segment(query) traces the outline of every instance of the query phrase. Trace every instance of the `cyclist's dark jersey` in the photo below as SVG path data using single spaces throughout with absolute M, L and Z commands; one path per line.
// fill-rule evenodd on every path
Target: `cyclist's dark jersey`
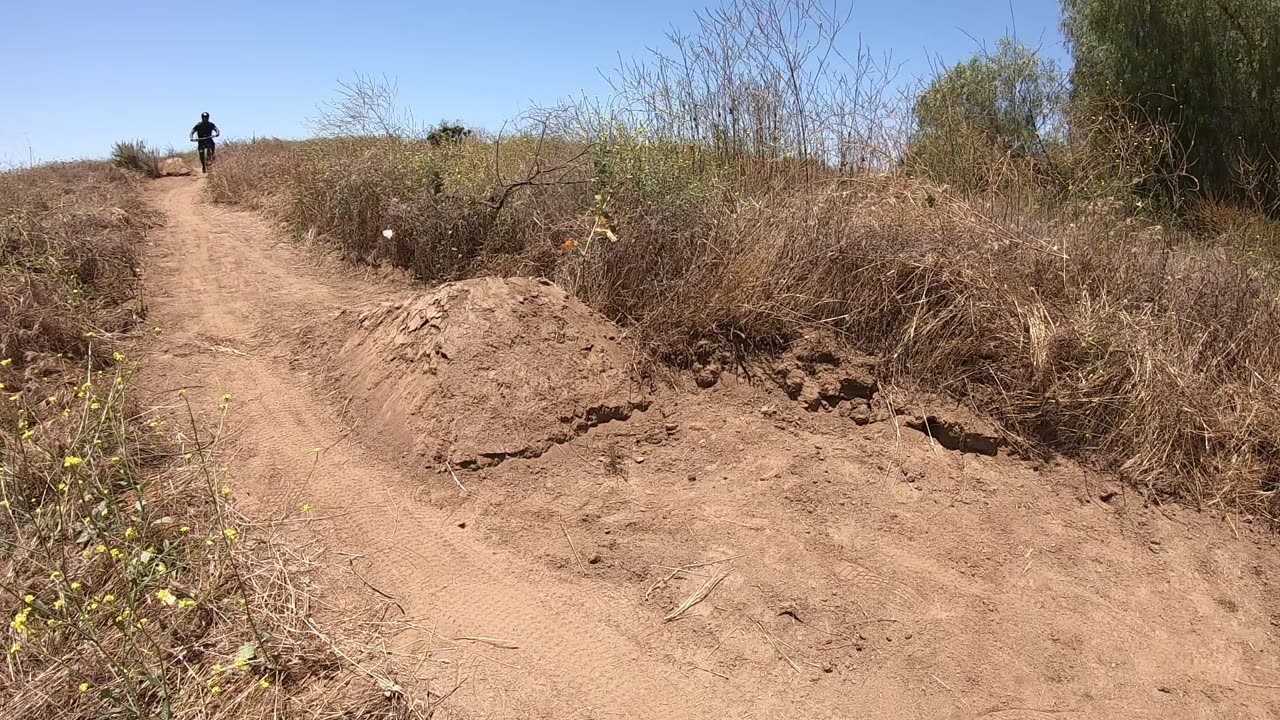
M 192 131 L 200 141 L 200 144 L 205 145 L 205 144 L 212 145 L 213 141 L 212 137 L 213 133 L 217 131 L 216 125 L 210 121 L 201 121 L 194 126 Z

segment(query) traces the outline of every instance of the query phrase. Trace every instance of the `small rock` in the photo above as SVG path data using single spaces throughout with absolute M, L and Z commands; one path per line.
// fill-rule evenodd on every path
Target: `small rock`
M 634 458 L 634 462 L 637 464 L 643 464 L 646 460 L 647 459 L 643 456 L 638 456 Z
M 466 529 L 467 525 L 466 521 L 460 521 L 456 523 L 456 526 L 461 529 Z
M 823 672 L 828 674 L 833 672 L 834 668 L 830 663 L 825 663 L 822 668 Z
M 687 477 L 687 481 L 692 482 L 696 482 L 698 478 L 697 478 L 696 474 L 690 473 Z
M 588 557 L 588 564 L 597 564 L 601 562 L 601 557 L 598 553 L 594 553 Z
M 669 422 L 664 424 L 665 431 L 669 433 L 673 433 L 677 432 L 679 428 L 679 423 Z

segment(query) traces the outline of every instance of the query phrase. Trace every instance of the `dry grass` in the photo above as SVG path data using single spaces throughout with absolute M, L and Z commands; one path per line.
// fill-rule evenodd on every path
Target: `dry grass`
M 112 153 L 112 163 L 118 168 L 138 173 L 150 178 L 157 178 L 161 175 L 159 165 L 161 156 L 153 149 L 148 147 L 142 140 L 135 141 L 122 141 L 115 143 Z M 170 152 L 166 157 L 174 154 Z
M 502 183 L 491 142 L 470 141 L 449 155 L 412 142 L 353 139 L 245 149 L 214 176 L 216 199 L 232 202 L 255 198 L 304 234 L 327 238 L 357 260 L 396 263 L 430 282 L 483 273 L 547 274 L 609 317 L 628 326 L 656 358 L 685 365 L 706 340 L 752 352 L 773 352 L 814 330 L 837 334 L 853 347 L 882 356 L 887 379 L 944 390 L 1003 422 L 1031 452 L 1058 451 L 1124 475 L 1137 486 L 1194 503 L 1275 517 L 1280 500 L 1280 454 L 1272 439 L 1280 429 L 1276 382 L 1280 374 L 1280 281 L 1261 244 L 1262 220 L 1248 227 L 1253 239 L 1237 235 L 1244 219 L 1218 210 L 1214 234 L 1164 228 L 1143 217 L 1130 200 L 1056 200 L 1052 214 L 1031 198 L 1002 193 L 997 182 L 976 199 L 898 174 L 865 174 L 849 177 L 771 170 L 749 173 L 717 164 L 687 147 L 629 142 L 601 145 L 552 185 L 520 187 L 498 212 L 490 201 L 537 163 L 500 153 Z M 540 165 L 553 166 L 571 153 L 559 147 Z
M 104 164 L 75 164 L 0 175 L 0 278 L 5 290 L 0 319 L 0 601 L 7 615 L 4 670 L 0 672 L 0 716 L 19 718 L 240 718 L 293 716 L 428 717 L 432 708 L 405 698 L 384 679 L 377 683 L 339 654 L 314 623 L 315 609 L 300 580 L 315 571 L 315 560 L 293 554 L 273 536 L 272 526 L 256 526 L 235 512 L 232 492 L 216 462 L 222 417 L 235 405 L 229 396 L 210 412 L 218 421 L 205 428 L 181 392 L 164 400 L 165 408 L 144 408 L 130 389 L 136 364 L 125 356 L 125 339 L 138 317 L 133 270 L 138 242 L 156 220 L 145 208 L 136 178 Z M 339 634 L 344 644 L 359 648 L 366 639 L 357 628 Z
M 140 200 L 139 181 L 131 174 L 104 164 L 78 163 L 0 175 L 0 356 L 21 362 L 28 354 L 35 358 L 63 353 L 75 358 L 85 357 L 90 348 L 87 332 L 107 337 L 130 326 L 134 318 L 136 242 L 156 219 Z M 93 343 L 101 359 L 110 357 L 110 348 L 102 343 Z

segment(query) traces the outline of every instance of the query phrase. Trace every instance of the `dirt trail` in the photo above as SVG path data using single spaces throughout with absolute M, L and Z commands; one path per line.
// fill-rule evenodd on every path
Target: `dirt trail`
M 549 718 L 899 718 L 1280 717 L 1280 666 L 1280 568 L 1265 538 L 1195 514 L 1100 502 L 1095 480 L 1069 467 L 1041 474 L 1007 458 L 977 458 L 930 447 L 924 436 L 884 423 L 863 428 L 784 404 L 788 398 L 725 382 L 708 393 L 671 392 L 657 409 L 600 428 L 537 457 L 462 475 L 470 493 L 460 498 L 450 476 L 394 450 L 343 415 L 343 394 L 331 387 L 334 353 L 298 354 L 301 347 L 324 348 L 338 312 L 404 293 L 400 283 L 367 280 L 287 244 L 256 215 L 205 204 L 198 177 L 158 180 L 152 197 L 169 219 L 156 235 L 145 274 L 152 323 L 164 329 L 147 361 L 144 384 L 155 393 L 186 385 L 209 406 L 224 392 L 234 395 L 229 463 L 248 512 L 279 517 L 308 502 L 316 509 L 301 530 L 355 576 L 332 592 L 370 595 L 368 584 L 388 593 L 421 629 L 395 638 L 399 651 L 422 655 L 460 635 L 509 639 L 520 647 L 437 652 L 463 684 L 438 717 Z M 729 557 L 728 576 L 686 619 L 664 624 L 661 618 L 711 577 L 704 567 L 662 584 L 671 566 Z M 327 449 L 312 473 L 316 447 Z

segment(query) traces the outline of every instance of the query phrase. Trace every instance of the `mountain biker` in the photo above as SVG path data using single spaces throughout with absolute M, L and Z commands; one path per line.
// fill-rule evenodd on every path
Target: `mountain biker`
M 198 141 L 197 151 L 208 151 L 199 153 L 203 172 L 207 172 L 206 154 L 209 162 L 212 162 L 215 150 L 215 144 L 213 138 L 220 136 L 220 132 L 216 125 L 210 121 L 208 112 L 202 112 L 201 121 L 192 128 L 189 138 Z

